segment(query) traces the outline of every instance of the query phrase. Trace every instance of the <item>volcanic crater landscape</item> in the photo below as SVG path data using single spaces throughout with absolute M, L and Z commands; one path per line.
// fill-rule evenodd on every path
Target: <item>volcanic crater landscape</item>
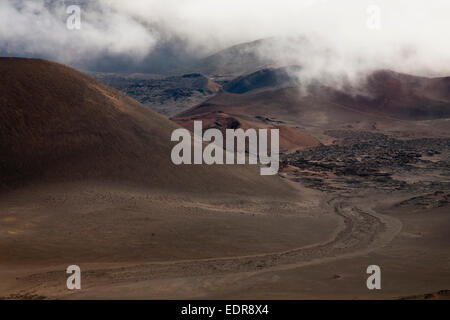
M 386 70 L 371 71 L 356 85 L 350 82 L 340 87 L 317 81 L 302 82 L 302 65 L 284 65 L 272 60 L 260 60 L 250 51 L 264 40 L 234 46 L 167 75 L 82 72 L 47 60 L 0 57 L 0 298 L 6 299 L 346 299 L 449 299 L 450 292 L 450 77 L 427 78 Z M 280 170 L 276 176 L 260 176 L 258 165 L 174 165 L 170 160 L 172 130 L 182 127 L 192 130 L 195 120 L 203 122 L 203 129 L 280 129 Z M 82 269 L 82 290 L 69 291 L 66 287 L 66 267 L 75 264 Z M 379 264 L 382 271 L 382 290 L 368 290 L 366 267 Z M 243 61 L 242 65 L 234 65 L 229 61 Z

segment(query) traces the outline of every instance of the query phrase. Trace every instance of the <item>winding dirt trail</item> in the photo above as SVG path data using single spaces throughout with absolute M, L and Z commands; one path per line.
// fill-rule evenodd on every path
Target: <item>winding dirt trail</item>
M 341 217 L 343 222 L 333 239 L 325 242 L 279 252 L 243 256 L 174 261 L 166 261 L 128 265 L 83 269 L 83 281 L 85 289 L 93 288 L 99 285 L 116 285 L 160 279 L 170 279 L 205 276 L 251 274 L 256 274 L 280 270 L 286 270 L 366 254 L 389 243 L 402 229 L 402 223 L 395 218 L 380 214 L 372 210 L 369 206 L 362 208 L 361 201 L 355 198 L 345 198 L 341 196 L 327 200 L 324 205 Z M 40 273 L 27 276 L 23 280 L 33 284 L 31 292 L 44 292 L 51 288 L 61 288 L 61 283 L 65 283 L 65 274 L 59 270 Z

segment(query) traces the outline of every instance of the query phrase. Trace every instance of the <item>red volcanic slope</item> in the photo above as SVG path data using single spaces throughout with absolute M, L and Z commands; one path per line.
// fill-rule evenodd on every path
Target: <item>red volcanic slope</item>
M 450 78 L 424 78 L 387 71 L 379 71 L 368 76 L 366 81 L 357 88 L 348 87 L 344 89 L 337 89 L 318 83 L 312 84 L 305 87 L 294 87 L 291 83 L 283 87 L 258 85 L 258 76 L 262 72 L 257 72 L 246 77 L 242 76 L 234 83 L 232 92 L 222 91 L 212 98 L 202 104 L 178 114 L 174 120 L 185 126 L 186 118 L 198 118 L 204 115 L 220 112 L 227 114 L 232 117 L 252 121 L 260 121 L 269 118 L 282 125 L 289 123 L 291 127 L 300 126 L 325 129 L 344 125 L 351 122 L 364 122 L 402 120 L 412 121 L 450 118 Z M 262 76 L 261 82 L 267 78 L 267 69 Z M 236 89 L 237 84 L 241 85 Z
M 225 129 L 233 129 L 242 128 L 244 131 L 250 128 L 257 129 L 269 129 L 274 128 L 279 129 L 280 146 L 280 150 L 285 152 L 288 151 L 290 152 L 295 150 L 309 148 L 319 145 L 319 141 L 310 135 L 299 130 L 282 125 L 276 124 L 278 125 L 263 123 L 256 119 L 252 120 L 247 120 L 240 116 L 232 115 L 219 111 L 214 111 L 212 112 L 208 112 L 196 114 L 194 116 L 178 117 L 171 118 L 173 121 L 186 128 L 189 130 L 193 131 L 193 127 L 194 121 L 202 121 L 202 125 L 204 130 L 211 128 L 216 128 L 220 130 L 225 134 Z

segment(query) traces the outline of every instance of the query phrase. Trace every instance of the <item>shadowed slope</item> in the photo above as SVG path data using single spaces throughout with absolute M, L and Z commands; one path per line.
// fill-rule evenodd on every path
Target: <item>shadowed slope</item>
M 337 89 L 318 82 L 307 84 L 300 83 L 293 87 L 293 82 L 286 81 L 286 73 L 280 78 L 279 74 L 281 69 L 267 69 L 239 77 L 227 84 L 221 92 L 214 97 L 195 107 L 178 114 L 175 118 L 195 117 L 201 114 L 220 111 L 236 117 L 243 117 L 247 119 L 270 119 L 275 120 L 279 123 L 288 122 L 292 125 L 311 126 L 319 127 L 328 129 L 333 126 L 337 126 L 352 122 L 364 122 L 402 120 L 418 121 L 450 118 L 450 85 L 449 78 L 427 78 L 397 73 L 390 71 L 378 71 L 368 76 L 366 80 L 360 83 L 356 87 L 349 85 Z
M 229 166 L 176 166 L 171 163 L 170 155 L 173 144 L 170 140 L 171 133 L 177 125 L 123 94 L 71 68 L 47 61 L 29 59 L 1 58 L 0 63 L 0 157 L 1 187 L 8 188 L 22 185 L 32 181 L 51 182 L 88 180 L 138 183 L 153 187 L 174 189 L 186 191 L 202 190 L 226 192 L 264 192 L 272 187 L 283 188 L 276 177 L 261 177 L 257 167 Z M 265 181 L 267 188 L 260 187 Z

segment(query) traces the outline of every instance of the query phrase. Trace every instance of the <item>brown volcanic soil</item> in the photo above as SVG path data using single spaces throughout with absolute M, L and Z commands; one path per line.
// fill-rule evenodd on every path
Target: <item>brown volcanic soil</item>
M 386 71 L 379 71 L 372 74 L 356 88 L 348 86 L 340 90 L 317 83 L 301 87 L 289 85 L 283 87 L 271 86 L 262 89 L 258 82 L 258 75 L 263 83 L 269 71 L 265 70 L 264 76 L 257 72 L 246 76 L 242 76 L 235 80 L 232 92 L 222 91 L 214 97 L 195 107 L 178 114 L 175 118 L 193 117 L 203 114 L 220 111 L 250 121 L 268 122 L 263 119 L 270 119 L 271 122 L 293 128 L 313 135 L 324 143 L 328 143 L 328 138 L 323 134 L 324 130 L 348 128 L 388 131 L 409 131 L 415 135 L 429 136 L 446 135 L 449 127 L 441 120 L 450 117 L 450 78 L 426 78 Z M 275 79 L 279 69 L 273 69 Z
M 142 263 L 157 262 L 163 266 L 178 260 L 193 260 L 253 255 L 282 251 L 327 240 L 340 223 L 335 215 L 319 212 L 320 194 L 292 186 L 276 176 L 260 176 L 258 166 L 173 166 L 170 159 L 170 134 L 177 125 L 123 94 L 68 67 L 43 60 L 0 58 L 0 85 L 1 179 L 3 191 L 0 195 L 0 298 L 61 297 L 67 293 L 53 287 L 52 277 L 71 264 L 81 264 L 88 275 L 88 265 L 109 270 L 102 274 L 113 277 L 106 283 L 115 284 L 113 267 L 118 265 L 137 266 Z M 311 225 L 319 226 L 324 233 L 316 233 Z M 166 270 L 157 271 L 157 277 L 165 277 Z M 183 270 L 177 270 L 176 276 L 188 275 Z
M 399 119 L 410 120 L 426 120 L 444 118 L 450 117 L 450 77 L 442 78 L 427 78 L 398 73 L 386 70 L 375 72 L 367 77 L 364 90 L 368 96 L 362 95 L 350 96 L 341 92 L 336 92 L 333 97 L 337 103 L 349 106 L 361 111 L 390 115 Z
M 170 137 L 176 125 L 125 95 L 71 68 L 47 61 L 28 59 L 2 58 L 0 62 L 0 147 L 1 187 L 6 188 L 21 186 L 32 181 L 45 182 L 78 181 L 83 180 L 139 183 L 145 186 L 181 190 L 204 190 L 226 192 L 242 192 L 254 194 L 269 192 L 270 188 L 284 189 L 275 178 L 260 177 L 257 173 L 257 168 L 243 168 L 239 166 L 208 167 L 204 166 L 174 166 L 170 159 L 171 146 Z M 213 180 L 222 181 L 216 184 L 204 183 Z M 264 179 L 265 188 L 257 188 Z
M 171 166 L 169 136 L 175 124 L 155 114 L 133 100 L 69 68 L 48 62 L 20 59 L 3 59 L 0 64 L 10 82 L 1 81 L 1 134 L 4 186 L 8 187 L 26 184 L 30 186 L 0 194 L 0 298 L 13 299 L 56 298 L 138 298 L 291 298 L 424 298 L 429 296 L 446 298 L 450 287 L 450 265 L 448 261 L 449 227 L 447 197 L 433 190 L 445 188 L 448 180 L 447 152 L 430 156 L 433 161 L 415 163 L 420 167 L 402 166 L 405 170 L 392 177 L 410 182 L 403 184 L 383 177 L 368 181 L 350 176 L 305 179 L 294 172 L 282 173 L 285 184 L 277 177 L 259 177 L 258 167 L 239 166 L 219 167 L 187 166 Z M 274 90 L 235 95 L 223 92 L 206 104 L 183 114 L 188 119 L 199 115 L 224 127 L 235 120 L 246 126 L 279 126 L 321 135 L 326 128 L 353 126 L 353 131 L 341 133 L 352 138 L 362 135 L 357 129 L 389 127 L 406 135 L 415 135 L 418 127 L 432 134 L 449 131 L 446 119 L 419 121 L 401 121 L 384 114 L 375 115 L 312 96 L 306 98 L 290 87 Z M 366 287 L 366 267 L 376 263 L 382 268 L 382 291 L 369 291 Z M 72 264 L 80 265 L 82 272 L 82 291 L 67 291 L 65 269 Z M 359 142 L 354 149 L 320 146 L 326 157 L 352 152 L 365 144 Z M 383 143 L 380 139 L 378 154 L 383 155 Z M 294 132 L 284 131 L 293 138 Z

